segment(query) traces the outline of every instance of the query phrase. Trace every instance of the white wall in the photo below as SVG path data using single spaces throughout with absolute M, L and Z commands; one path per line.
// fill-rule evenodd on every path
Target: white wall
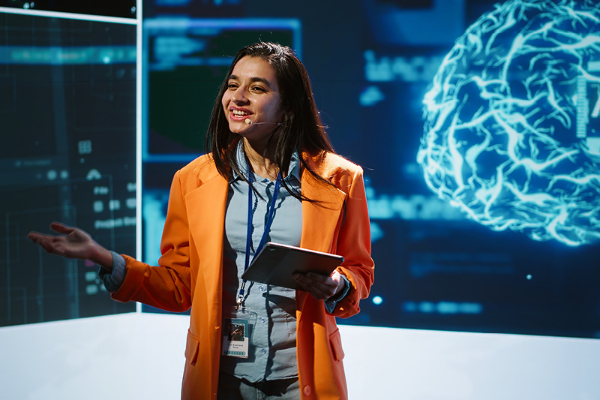
M 543 400 L 600 400 L 600 340 L 571 339 L 543 337 L 340 326 L 346 356 L 345 363 L 351 399 L 456 400 L 506 400 L 510 399 Z M 0 333 L 0 398 L 12 400 L 31 399 L 91 400 L 124 399 L 177 399 L 179 395 L 188 317 L 154 314 L 126 314 L 122 315 L 1 328 Z

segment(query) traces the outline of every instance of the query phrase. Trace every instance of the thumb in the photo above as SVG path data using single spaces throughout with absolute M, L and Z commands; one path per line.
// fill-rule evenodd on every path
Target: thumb
M 59 222 L 52 222 L 50 226 L 51 229 L 56 232 L 64 234 L 68 234 L 74 231 L 75 228 L 71 227 L 70 227 Z

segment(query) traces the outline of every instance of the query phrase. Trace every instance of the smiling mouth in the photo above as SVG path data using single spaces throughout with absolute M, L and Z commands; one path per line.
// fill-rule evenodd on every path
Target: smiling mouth
M 238 117 L 244 117 L 250 115 L 251 113 L 241 110 L 233 110 L 231 111 L 233 115 L 233 116 Z

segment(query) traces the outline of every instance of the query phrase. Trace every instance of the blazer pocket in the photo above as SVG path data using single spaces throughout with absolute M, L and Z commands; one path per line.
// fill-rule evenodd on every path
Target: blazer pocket
M 190 365 L 195 366 L 198 357 L 199 347 L 199 338 L 193 334 L 188 328 L 187 341 L 186 345 L 185 354 L 186 360 Z
M 343 351 L 340 332 L 338 327 L 329 337 L 329 340 L 332 353 L 335 360 L 339 361 L 343 360 L 343 359 L 345 355 Z

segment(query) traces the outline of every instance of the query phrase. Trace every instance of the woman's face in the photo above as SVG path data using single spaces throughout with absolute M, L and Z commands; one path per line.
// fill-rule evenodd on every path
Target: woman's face
M 280 97 L 275 72 L 268 62 L 262 58 L 246 56 L 239 60 L 228 80 L 228 87 L 222 98 L 222 104 L 231 132 L 239 134 L 251 142 L 267 140 L 276 129 L 283 115 L 280 109 Z M 253 124 L 247 124 L 247 119 Z

